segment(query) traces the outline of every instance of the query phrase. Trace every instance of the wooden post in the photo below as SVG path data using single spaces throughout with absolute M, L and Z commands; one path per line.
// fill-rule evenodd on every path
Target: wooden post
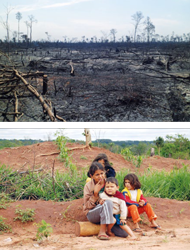
M 47 86 L 48 80 L 47 75 L 43 75 L 43 93 L 41 94 L 45 95 L 47 91 Z
M 151 156 L 154 156 L 155 152 L 154 153 L 154 148 L 151 148 Z
M 88 129 L 84 129 L 84 133 L 86 138 L 86 146 L 89 147 L 89 145 L 91 142 L 91 137 L 90 130 Z
M 75 225 L 75 232 L 76 236 L 87 236 L 98 235 L 98 234 L 100 230 L 100 225 L 98 224 L 94 224 L 90 222 L 76 222 Z

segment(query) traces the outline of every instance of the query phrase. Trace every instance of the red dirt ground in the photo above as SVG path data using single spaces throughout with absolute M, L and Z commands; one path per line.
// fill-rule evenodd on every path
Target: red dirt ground
M 102 249 L 147 249 L 147 248 L 156 250 L 165 249 L 173 250 L 178 249 L 190 249 L 190 227 L 189 223 L 190 217 L 190 202 L 148 197 L 147 198 L 152 205 L 158 217 L 157 223 L 162 226 L 162 231 L 155 230 L 150 228 L 146 215 L 143 215 L 143 222 L 141 226 L 145 235 L 138 234 L 138 241 L 132 241 L 129 237 L 125 239 L 114 237 L 109 241 L 99 241 L 96 236 L 86 237 L 75 237 L 75 221 L 85 221 L 86 219 L 82 211 L 82 199 L 66 202 L 58 202 L 38 200 L 24 201 L 19 201 L 11 203 L 7 209 L 0 209 L 0 215 L 7 219 L 6 223 L 12 226 L 12 233 L 4 233 L 0 235 L 0 249 L 6 250 L 11 249 L 20 249 L 25 250 L 30 249 L 87 249 L 91 250 Z M 65 171 L 64 164 L 58 160 L 58 156 L 59 152 L 56 145 L 52 142 L 45 142 L 33 145 L 15 148 L 7 148 L 0 151 L 0 165 L 4 164 L 11 167 L 16 170 L 23 171 L 33 168 L 50 170 L 55 159 L 55 169 L 61 171 Z M 132 164 L 124 160 L 121 155 L 115 154 L 105 149 L 95 147 L 90 150 L 86 148 L 84 149 L 75 149 L 71 151 L 73 163 L 76 163 L 78 169 L 87 168 L 98 153 L 106 153 L 109 159 L 113 164 L 114 168 L 118 171 L 124 168 L 130 169 L 133 173 L 136 169 Z M 174 167 L 180 168 L 184 164 L 190 166 L 190 161 L 169 159 L 164 158 L 157 156 L 144 159 L 139 171 L 143 171 L 150 166 L 154 169 L 170 171 Z M 30 208 L 35 208 L 35 222 L 22 223 L 18 221 L 14 221 L 16 205 L 21 205 L 21 209 Z M 37 229 L 34 223 L 39 223 L 42 219 L 51 224 L 53 231 L 52 235 L 46 240 L 38 243 L 35 239 Z M 67 148 L 83 147 L 80 145 L 68 143 Z M 129 219 L 128 223 L 133 229 L 133 224 Z

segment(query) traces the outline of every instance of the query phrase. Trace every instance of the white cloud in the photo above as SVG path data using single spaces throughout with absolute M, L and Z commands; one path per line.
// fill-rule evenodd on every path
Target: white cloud
M 12 6 L 12 11 L 16 13 L 18 11 L 22 13 L 25 12 L 29 12 L 37 10 L 44 9 L 57 8 L 64 7 L 77 4 L 84 2 L 89 2 L 93 0 L 72 0 L 62 3 L 47 4 L 51 1 L 43 0 L 45 1 L 40 0 L 40 1 L 35 2 L 31 4 L 19 5 Z
M 49 5 L 44 6 L 41 8 L 54 8 L 67 6 L 77 4 L 79 3 L 93 1 L 91 0 L 74 0 L 72 1 L 67 2 L 63 3 L 56 3 Z

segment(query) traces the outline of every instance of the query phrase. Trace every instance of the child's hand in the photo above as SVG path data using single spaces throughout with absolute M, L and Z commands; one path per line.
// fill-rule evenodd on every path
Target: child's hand
M 139 204 L 140 206 L 144 206 L 145 202 L 144 200 L 139 200 Z
M 103 205 L 105 201 L 106 200 L 100 199 L 99 202 L 100 205 Z
M 101 191 L 102 185 L 102 180 L 101 180 L 95 185 L 94 190 L 94 196 L 97 197 L 99 193 L 100 189 Z
M 120 221 L 121 225 L 122 225 L 126 224 L 126 220 L 122 219 Z

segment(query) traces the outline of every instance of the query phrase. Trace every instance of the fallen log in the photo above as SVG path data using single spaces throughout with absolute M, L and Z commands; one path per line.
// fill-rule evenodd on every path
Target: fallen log
M 58 154 L 60 153 L 60 151 L 58 152 L 54 152 L 47 154 L 40 154 L 35 157 L 45 156 L 48 156 Z
M 90 222 L 76 222 L 75 225 L 75 232 L 76 236 L 87 236 L 98 235 L 98 234 L 100 230 L 100 225 L 98 224 L 94 224 Z
M 56 121 L 56 119 L 53 113 L 49 107 L 44 100 L 42 96 L 38 93 L 36 89 L 32 86 L 19 74 L 17 70 L 14 69 L 14 71 L 17 77 L 20 78 L 21 81 L 23 82 L 30 92 L 31 92 L 38 98 L 42 105 L 44 109 L 48 114 L 51 120 L 52 121 L 54 121 L 52 122 Z
M 2 115 L 20 115 L 24 113 L 18 112 L 1 112 Z

